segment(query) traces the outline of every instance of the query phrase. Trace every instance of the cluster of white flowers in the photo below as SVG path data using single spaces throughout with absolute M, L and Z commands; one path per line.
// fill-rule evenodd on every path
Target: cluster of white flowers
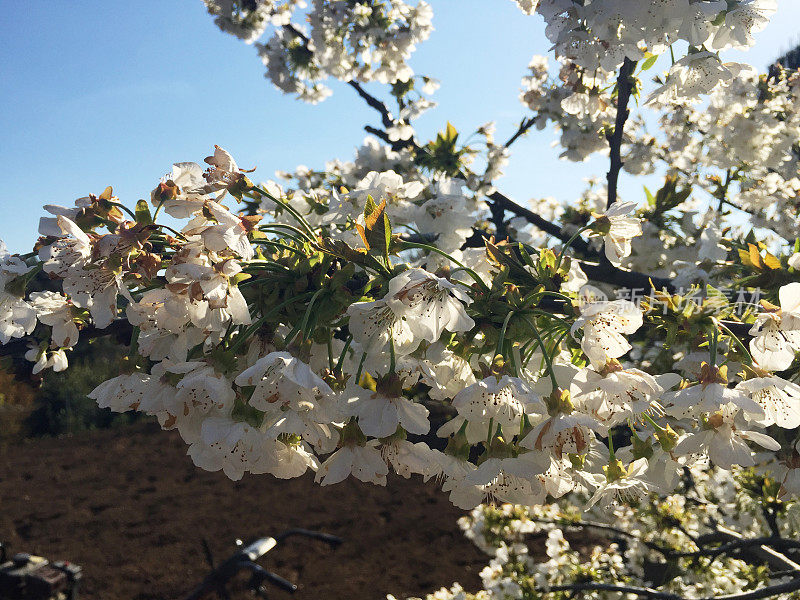
M 709 91 L 720 83 L 730 80 L 743 66 L 736 63 L 722 63 L 718 53 L 730 48 L 745 49 L 754 44 L 753 34 L 763 29 L 777 8 L 777 0 L 580 0 L 562 0 L 524 1 L 516 0 L 525 14 L 540 13 L 547 23 L 546 35 L 553 44 L 557 56 L 565 58 L 590 72 L 600 69 L 615 71 L 628 59 L 635 62 L 644 58 L 647 52 L 656 55 L 664 53 L 674 44 L 681 41 L 688 42 L 690 49 L 687 56 L 675 62 L 662 88 L 655 92 L 657 96 L 685 97 Z
M 667 213 L 661 224 L 645 223 L 642 236 L 637 237 L 627 266 L 656 275 L 675 278 L 680 286 L 709 281 L 709 268 L 698 263 L 725 259 L 727 248 L 719 243 L 726 227 L 744 237 L 753 226 L 772 245 L 794 241 L 800 178 L 800 154 L 795 150 L 800 131 L 797 95 L 799 81 L 798 74 L 775 67 L 768 76 L 744 72 L 732 78 L 729 85 L 718 87 L 710 96 L 708 104 L 697 107 L 693 100 L 677 102 L 667 99 L 650 105 L 660 111 L 660 130 L 653 135 L 646 131 L 644 114 L 629 120 L 622 139 L 623 170 L 635 176 L 664 171 L 668 177 L 663 192 L 648 195 L 648 213 Z M 534 56 L 529 75 L 523 79 L 522 102 L 534 112 L 531 121 L 539 129 L 552 122 L 560 132 L 561 157 L 578 162 L 608 150 L 606 134 L 614 125 L 616 110 L 610 81 L 613 74 L 590 73 L 564 60 L 557 81 L 550 80 L 546 58 Z M 602 206 L 606 191 L 590 188 L 585 199 L 588 206 Z M 574 107 L 595 107 L 594 112 L 572 113 Z M 684 190 L 705 193 L 681 195 Z
M 251 2 L 228 0 L 204 0 L 209 12 L 215 16 L 215 23 L 223 30 L 256 45 L 267 70 L 266 76 L 277 88 L 286 93 L 294 93 L 303 100 L 314 103 L 321 101 L 332 93 L 321 81 L 329 77 L 347 81 L 410 82 L 414 75 L 407 62 L 419 42 L 428 38 L 433 29 L 431 7 L 421 0 L 414 5 L 402 0 L 345 2 L 341 1 L 311 0 L 310 9 L 304 0 L 255 0 Z M 257 43 L 271 24 L 276 29 L 265 43 Z M 308 23 L 308 28 L 300 23 Z
M 527 508 L 509 504 L 479 507 L 458 521 L 466 536 L 492 558 L 480 574 L 484 589 L 470 594 L 458 583 L 425 596 L 426 600 L 507 600 L 537 597 L 558 586 L 565 588 L 598 584 L 598 589 L 581 591 L 597 598 L 618 598 L 621 592 L 601 587 L 622 586 L 642 590 L 642 595 L 653 592 L 691 598 L 744 593 L 758 586 L 780 583 L 787 575 L 772 575 L 766 568 L 753 565 L 731 553 L 714 552 L 720 540 L 734 541 L 751 538 L 773 539 L 779 535 L 792 541 L 798 533 L 800 506 L 795 502 L 783 502 L 770 497 L 776 483 L 753 470 L 742 470 L 732 474 L 697 465 L 691 468 L 692 488 L 679 494 L 652 497 L 638 505 L 617 506 L 611 511 L 592 509 L 582 511 L 584 502 L 578 493 L 554 503 Z M 791 559 L 773 550 L 769 556 L 776 571 L 793 569 Z M 791 598 L 791 593 L 776 593 L 768 597 Z
M 796 215 L 794 203 L 800 189 L 800 158 L 795 151 L 796 140 L 800 137 L 800 113 L 797 100 L 800 81 L 796 73 L 777 70 L 769 76 L 740 75 L 728 86 L 715 91 L 711 96 L 708 107 L 700 109 L 690 104 L 666 105 L 662 123 L 665 141 L 651 145 L 657 157 L 672 167 L 677 175 L 724 202 L 721 208 L 730 209 L 739 216 L 747 212 L 756 217 L 753 223 L 792 241 L 795 234 L 791 224 Z
M 269 25 L 282 26 L 289 23 L 293 11 L 297 8 L 303 8 L 306 4 L 304 0 L 203 0 L 208 12 L 215 17 L 214 22 L 220 29 L 237 37 L 249 44 L 261 37 Z
M 604 136 L 606 128 L 615 121 L 616 109 L 610 93 L 614 73 L 600 68 L 588 70 L 567 59 L 561 58 L 556 80 L 551 80 L 547 57 L 538 55 L 533 57 L 529 65 L 529 74 L 523 78 L 520 99 L 522 103 L 535 113 L 532 118 L 537 129 L 544 129 L 548 123 L 554 123 L 560 133 L 559 142 L 563 148 L 561 158 L 577 162 L 586 160 L 593 154 L 609 150 Z

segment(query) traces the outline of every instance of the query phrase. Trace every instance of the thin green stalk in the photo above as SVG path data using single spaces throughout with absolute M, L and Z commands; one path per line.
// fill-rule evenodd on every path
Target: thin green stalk
M 301 250 L 282 243 L 271 240 L 266 240 L 260 239 L 258 240 L 254 240 L 254 243 L 267 245 L 275 247 L 284 249 L 300 255 L 307 256 L 307 254 Z
M 614 449 L 613 438 L 613 431 L 610 429 L 608 433 L 608 439 L 609 455 L 610 461 L 614 461 L 616 458 Z
M 718 333 L 716 328 L 712 326 L 711 331 L 711 336 L 709 340 L 709 354 L 711 367 L 716 365 L 716 361 L 718 345 Z
M 569 238 L 560 251 L 557 260 L 555 269 L 557 272 L 560 267 L 565 252 L 580 235 L 585 231 L 586 231 L 592 228 L 588 225 L 579 229 L 574 235 Z
M 561 299 L 569 303 L 572 303 L 572 298 L 558 292 L 553 291 L 549 290 L 544 290 L 539 297 L 540 298 L 546 295 Z
M 511 319 L 515 314 L 513 310 L 507 314 L 504 320 L 500 333 L 496 347 L 495 356 L 499 355 L 503 355 L 503 345 L 504 345 L 507 328 Z
M 523 316 L 523 317 L 532 329 L 542 350 L 543 355 L 551 381 L 553 391 L 558 390 L 558 385 L 553 366 L 551 357 L 550 357 L 546 346 L 536 326 L 527 316 Z
M 336 364 L 334 371 L 338 373 L 342 372 L 343 363 L 345 359 L 347 352 L 349 349 L 353 340 L 353 336 L 351 334 L 345 343 L 345 345 Z
M 132 212 L 129 208 L 122 204 L 121 203 L 109 201 L 108 203 L 113 206 L 119 208 L 124 211 L 135 220 L 136 220 L 136 216 L 134 212 Z
M 367 356 L 367 352 L 363 352 L 359 364 L 356 374 L 355 379 L 356 386 L 360 384 L 361 375 L 362 373 L 363 365 Z
M 489 292 L 489 288 L 476 272 L 459 261 L 447 253 L 431 245 L 413 242 L 402 241 L 401 244 L 403 250 L 414 248 L 427 250 L 428 251 L 437 253 L 447 258 L 466 272 L 473 278 L 484 291 Z
M 157 218 L 165 202 L 166 198 L 163 198 L 159 203 L 157 206 L 152 218 L 153 223 L 155 224 Z
M 185 235 L 171 227 L 163 224 L 158 224 L 158 227 L 165 229 L 172 232 L 173 233 L 180 238 L 181 238 L 185 241 L 189 241 L 188 240 Z
M 300 300 L 304 299 L 310 295 L 310 292 L 294 297 L 279 304 L 266 313 L 263 314 L 254 322 L 239 335 L 230 347 L 230 351 L 234 352 L 262 325 L 264 321 L 278 313 L 284 308 Z
M 327 340 L 327 347 L 329 368 L 332 373 L 335 367 L 333 356 L 332 340 L 332 336 L 329 329 L 326 336 Z
M 390 349 L 390 365 L 389 370 L 390 374 L 395 373 L 396 365 L 396 353 L 394 343 L 393 334 L 390 329 L 389 345 Z
M 268 198 L 283 208 L 295 218 L 305 230 L 312 240 L 316 238 L 316 235 L 308 222 L 297 210 L 288 203 L 275 197 L 265 190 L 255 185 L 253 189 L 262 195 Z
M 287 347 L 292 342 L 297 333 L 303 332 L 304 337 L 308 338 L 306 330 L 311 313 L 311 312 L 316 301 L 319 296 L 325 289 L 323 288 L 316 291 L 311 298 L 301 321 L 292 331 L 287 338 L 285 343 Z
M 731 332 L 729 328 L 720 322 L 716 322 L 718 326 L 723 329 L 745 355 L 751 364 L 755 363 L 751 355 L 746 347 L 740 339 L 736 335 Z
M 274 229 L 289 231 L 300 235 L 300 239 L 293 236 L 287 236 L 300 243 L 310 241 L 314 242 L 313 238 L 309 238 L 305 232 L 298 228 L 291 225 L 280 223 L 267 223 L 259 226 L 259 230 L 265 232 Z

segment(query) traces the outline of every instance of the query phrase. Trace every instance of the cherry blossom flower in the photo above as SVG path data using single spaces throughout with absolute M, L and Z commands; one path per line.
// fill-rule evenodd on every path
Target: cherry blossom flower
M 363 445 L 353 444 L 345 445 L 331 455 L 319 468 L 315 480 L 323 486 L 339 483 L 351 475 L 362 481 L 385 486 L 388 467 L 381 456 L 377 440 L 370 440 Z
M 461 287 L 418 268 L 414 268 L 400 274 L 389 281 L 389 291 L 383 299 L 371 302 L 362 302 L 351 304 L 347 311 L 350 318 L 350 329 L 355 341 L 362 345 L 366 352 L 382 349 L 392 339 L 396 352 L 401 355 L 409 354 L 415 350 L 421 341 L 426 340 L 432 343 L 438 341 L 444 330 L 455 332 L 468 331 L 475 323 L 466 313 L 463 302 L 468 300 Z
M 485 433 L 491 421 L 494 427 L 500 426 L 505 430 L 515 432 L 519 430 L 520 421 L 523 415 L 534 410 L 541 410 L 541 399 L 523 379 L 505 375 L 501 377 L 491 376 L 465 388 L 456 394 L 452 403 L 461 417 L 478 426 Z
M 59 347 L 72 347 L 77 343 L 79 335 L 78 328 L 74 320 L 72 306 L 65 296 L 56 292 L 31 292 L 30 299 L 31 305 L 36 312 L 36 316 L 41 323 L 52 327 L 51 339 L 53 344 Z
M 37 374 L 46 369 L 50 368 L 55 372 L 60 372 L 68 369 L 68 360 L 65 351 L 60 348 L 54 350 L 33 346 L 25 354 L 25 358 L 30 361 L 35 363 L 32 369 L 32 374 Z
M 739 412 L 739 408 L 732 404 L 727 404 L 718 411 L 714 413 L 705 421 L 703 430 L 694 433 L 690 433 L 680 441 L 674 450 L 675 455 L 696 454 L 706 454 L 714 464 L 723 469 L 729 469 L 736 465 L 747 467 L 755 464 L 752 453 L 746 442 L 751 441 L 769 450 L 780 450 L 780 444 L 772 438 L 760 432 L 741 429 L 736 425 L 736 417 Z
M 753 337 L 749 344 L 751 354 L 761 367 L 770 370 L 785 370 L 791 365 L 795 354 L 800 348 L 800 283 L 794 282 L 781 287 L 779 291 L 780 310 L 773 312 L 765 312 L 758 315 L 750 331 Z
M 628 419 L 638 420 L 642 414 L 661 414 L 663 410 L 659 401 L 665 389 L 661 384 L 671 387 L 680 381 L 680 376 L 672 374 L 661 375 L 657 378 L 637 369 L 623 369 L 619 364 L 608 363 L 600 373 L 588 368 L 581 370 L 575 377 L 571 385 L 572 399 L 583 410 L 610 424 L 622 422 Z
M 208 220 L 205 216 L 199 215 L 185 227 L 184 233 L 188 235 L 199 235 L 205 245 L 210 251 L 220 253 L 230 250 L 243 260 L 251 260 L 254 256 L 254 250 L 248 238 L 247 222 L 216 202 L 209 200 L 203 205 L 203 211 L 208 213 L 212 219 Z
M 389 392 L 373 391 L 354 385 L 349 385 L 343 392 L 340 398 L 342 405 L 342 411 L 348 416 L 357 417 L 360 429 L 367 435 L 381 438 L 389 436 L 395 432 L 399 426 L 410 433 L 415 434 L 427 434 L 431 426 L 428 420 L 429 411 L 421 404 L 412 401 L 400 395 L 396 395 Z
M 645 497 L 651 486 L 643 477 L 648 468 L 648 462 L 645 457 L 632 462 L 627 468 L 618 461 L 604 467 L 605 473 L 595 477 L 597 486 L 588 502 L 587 508 L 597 504 L 604 508 L 608 508 L 613 503 L 639 500 Z
M 19 338 L 31 333 L 36 325 L 36 310 L 22 298 L 8 292 L 6 286 L 16 277 L 30 271 L 30 267 L 26 266 L 19 258 L 11 256 L 6 252 L 4 243 L 0 240 L 0 344 L 6 344 L 13 338 Z
M 160 184 L 151 194 L 151 203 L 157 207 L 161 206 L 166 213 L 173 217 L 180 219 L 190 217 L 203 210 L 205 203 L 209 198 L 209 194 L 204 188 L 206 183 L 203 175 L 204 171 L 202 167 L 196 163 L 190 162 L 174 163 L 171 173 L 163 178 Z
M 593 231 L 603 236 L 605 255 L 612 264 L 619 265 L 622 259 L 630 255 L 631 251 L 631 240 L 642 233 L 641 221 L 637 218 L 629 216 L 635 209 L 636 204 L 632 202 L 625 202 L 617 201 L 606 210 L 592 225 Z
M 628 352 L 632 347 L 623 334 L 634 334 L 643 324 L 642 314 L 639 308 L 632 302 L 625 300 L 590 302 L 581 308 L 581 315 L 572 326 L 571 331 L 573 335 L 579 329 L 583 328 L 583 337 L 581 341 L 581 347 L 594 365 L 604 366 L 609 360 L 619 358 Z
M 786 429 L 793 429 L 800 426 L 800 386 L 776 376 L 772 375 L 768 375 L 761 377 L 757 377 L 740 382 L 735 389 L 747 393 L 764 411 L 764 418 L 754 420 L 759 424 L 765 426 L 773 424 Z
M 741 389 L 728 388 L 727 367 L 716 367 L 704 362 L 697 384 L 682 388 L 677 391 L 664 393 L 664 400 L 667 413 L 678 418 L 682 418 L 692 414 L 718 411 L 724 406 L 730 405 L 743 410 L 752 416 L 759 418 L 764 417 L 764 410 Z

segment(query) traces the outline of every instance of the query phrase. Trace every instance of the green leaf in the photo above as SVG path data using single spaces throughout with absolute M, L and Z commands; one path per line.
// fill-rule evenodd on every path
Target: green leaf
M 644 189 L 646 196 L 647 201 L 650 206 L 655 207 L 656 205 L 656 199 L 650 191 L 645 185 Z
M 458 138 L 458 132 L 454 126 L 448 121 L 445 133 L 445 139 L 453 142 Z
M 646 71 L 653 67 L 659 57 L 660 56 L 650 53 L 645 53 L 646 58 L 641 66 L 641 71 Z
M 390 221 L 388 217 L 384 212 L 383 218 L 384 236 L 384 257 L 388 266 L 390 266 L 389 251 L 391 245 L 392 233 Z

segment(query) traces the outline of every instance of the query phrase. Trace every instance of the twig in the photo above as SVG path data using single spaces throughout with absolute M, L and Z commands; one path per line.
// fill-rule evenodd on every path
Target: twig
M 498 205 L 507 211 L 519 216 L 523 217 L 529 222 L 546 233 L 562 241 L 567 241 L 570 236 L 562 230 L 560 226 L 545 219 L 533 211 L 518 204 L 498 191 L 495 191 L 487 196 L 493 203 Z M 597 255 L 597 252 L 584 240 L 579 238 L 574 241 L 572 247 L 585 254 L 592 255 Z
M 512 145 L 515 141 L 527 133 L 530 128 L 535 124 L 536 120 L 533 116 L 529 118 L 523 118 L 518 128 L 514 134 L 503 144 L 503 147 L 507 148 Z
M 681 596 L 648 588 L 600 583 L 574 583 L 576 584 L 555 585 L 550 587 L 545 590 L 537 590 L 542 594 L 553 592 L 566 591 L 606 591 L 633 594 L 643 597 L 647 597 L 656 600 L 685 600 Z
M 346 83 L 356 91 L 359 96 L 373 109 L 380 113 L 383 126 L 387 128 L 394 126 L 394 120 L 392 117 L 386 104 L 370 94 L 355 80 L 351 80 Z
M 622 537 L 635 540 L 647 547 L 660 553 L 665 556 L 669 556 L 672 551 L 669 548 L 663 547 L 653 542 L 649 542 L 640 538 L 638 535 L 620 528 L 601 523 L 581 520 L 582 521 L 561 521 L 552 519 L 532 518 L 531 521 L 548 524 L 559 525 L 563 527 L 582 528 L 590 528 L 615 534 Z
M 617 113 L 613 132 L 608 132 L 606 136 L 610 146 L 610 168 L 607 175 L 608 185 L 608 194 L 607 207 L 609 207 L 617 200 L 619 175 L 623 165 L 621 157 L 621 150 L 624 134 L 624 127 L 630 113 L 628 106 L 633 88 L 632 77 L 637 63 L 626 57 L 620 70 L 617 86 Z
M 388 134 L 384 131 L 370 125 L 363 126 L 365 131 L 374 135 L 380 139 L 388 144 L 393 143 L 389 139 Z

